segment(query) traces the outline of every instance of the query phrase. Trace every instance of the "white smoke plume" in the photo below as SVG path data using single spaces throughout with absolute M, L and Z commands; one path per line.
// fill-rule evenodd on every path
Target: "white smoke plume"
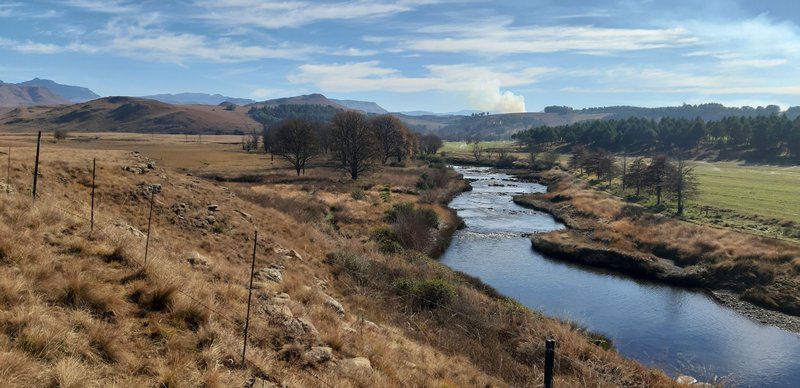
M 515 94 L 510 91 L 500 91 L 500 81 L 491 81 L 479 84 L 475 84 L 469 92 L 469 100 L 473 108 L 485 111 L 500 113 L 505 113 L 526 112 L 524 96 Z

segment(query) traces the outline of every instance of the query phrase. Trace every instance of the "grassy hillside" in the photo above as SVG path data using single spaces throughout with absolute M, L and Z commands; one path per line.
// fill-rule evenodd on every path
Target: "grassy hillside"
M 247 133 L 254 130 L 260 131 L 262 126 L 246 115 L 247 108 L 240 107 L 233 111 L 229 111 L 221 107 L 213 106 L 192 105 L 176 106 L 153 100 L 127 97 L 107 97 L 83 103 L 54 107 L 35 107 L 15 109 L 0 116 L 0 129 L 10 131 L 31 131 L 38 130 L 51 131 L 57 128 L 62 130 L 90 132 L 107 131 L 151 133 L 193 133 L 218 134 Z
M 12 193 L 0 197 L 0 379 L 7 386 L 239 386 L 256 379 L 287 386 L 522 386 L 541 381 L 545 337 L 557 339 L 556 382 L 559 386 L 673 386 L 672 381 L 660 372 L 631 362 L 600 346 L 582 329 L 545 317 L 495 295 L 477 281 L 457 274 L 423 255 L 405 249 L 388 251 L 373 237 L 376 230 L 401 227 L 387 222 L 385 212 L 406 201 L 436 213 L 440 222 L 433 232 L 438 242 L 459 222 L 438 203 L 462 187 L 453 177 L 440 179 L 433 188 L 421 192 L 415 187 L 423 171 L 434 177 L 442 171 L 425 165 L 388 168 L 354 183 L 320 160 L 301 177 L 263 155 L 243 153 L 237 145 L 209 135 L 203 143 L 187 143 L 183 136 L 138 137 L 117 135 L 86 142 L 79 138 L 43 145 L 39 198 L 33 204 L 29 197 L 33 152 L 29 135 L 0 137 L 12 149 Z M 240 361 L 254 229 L 260 231 L 247 362 Z M 92 157 L 99 159 L 97 230 L 90 234 L 87 218 Z M 149 185 L 160 184 L 160 193 L 155 196 L 150 252 L 144 266 L 149 195 Z

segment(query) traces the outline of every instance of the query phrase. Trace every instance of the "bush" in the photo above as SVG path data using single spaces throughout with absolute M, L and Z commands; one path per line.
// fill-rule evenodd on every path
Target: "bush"
M 54 140 L 58 141 L 67 139 L 68 133 L 65 129 L 55 129 L 53 133 Z
M 326 257 L 326 262 L 334 267 L 333 273 L 337 275 L 342 274 L 347 274 L 363 285 L 368 283 L 370 264 L 369 260 L 356 253 L 348 251 L 338 251 L 327 254 Z
M 448 306 L 455 298 L 456 294 L 454 286 L 444 279 L 422 280 L 421 281 L 404 278 L 397 278 L 394 283 L 394 287 L 399 294 L 413 298 L 413 302 L 417 305 L 424 308 L 431 309 Z
M 423 172 L 420 177 L 420 178 L 416 184 L 416 187 L 420 190 L 426 190 L 433 189 L 442 188 L 447 186 L 449 180 L 448 171 L 444 166 L 432 168 L 430 172 Z
M 364 189 L 357 187 L 358 188 L 354 188 L 351 192 L 351 197 L 355 200 L 363 200 L 366 196 Z
M 387 212 L 387 219 L 391 224 L 397 242 L 404 248 L 417 250 L 422 252 L 426 252 L 430 249 L 434 239 L 434 231 L 438 226 L 439 221 L 437 215 L 434 210 L 423 208 L 419 209 L 410 203 L 402 203 L 395 206 Z

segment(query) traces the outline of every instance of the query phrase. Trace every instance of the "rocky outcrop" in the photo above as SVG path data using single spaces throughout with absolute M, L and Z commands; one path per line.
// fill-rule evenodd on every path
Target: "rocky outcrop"
M 371 374 L 373 370 L 370 360 L 364 357 L 356 357 L 339 361 L 337 367 L 342 374 L 353 377 L 358 376 L 362 376 Z

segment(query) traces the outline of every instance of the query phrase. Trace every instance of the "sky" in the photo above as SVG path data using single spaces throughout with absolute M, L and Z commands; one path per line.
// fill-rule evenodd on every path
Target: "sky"
M 323 1 L 287 0 L 187 0 L 173 1 L 75 0 L 28 1 L 0 0 L 0 81 L 18 82 L 37 77 L 87 87 L 101 95 L 140 95 L 187 92 L 215 93 L 258 100 L 320 92 L 329 97 L 373 101 L 391 111 L 421 110 L 447 112 L 468 109 L 495 112 L 541 111 L 547 105 L 566 105 L 579 108 L 618 105 L 659 106 L 716 102 L 734 106 L 775 104 L 785 107 L 800 105 L 800 3 L 795 0 L 754 1 L 714 0 L 695 1 L 569 0 L 488 1 L 476 0 Z

